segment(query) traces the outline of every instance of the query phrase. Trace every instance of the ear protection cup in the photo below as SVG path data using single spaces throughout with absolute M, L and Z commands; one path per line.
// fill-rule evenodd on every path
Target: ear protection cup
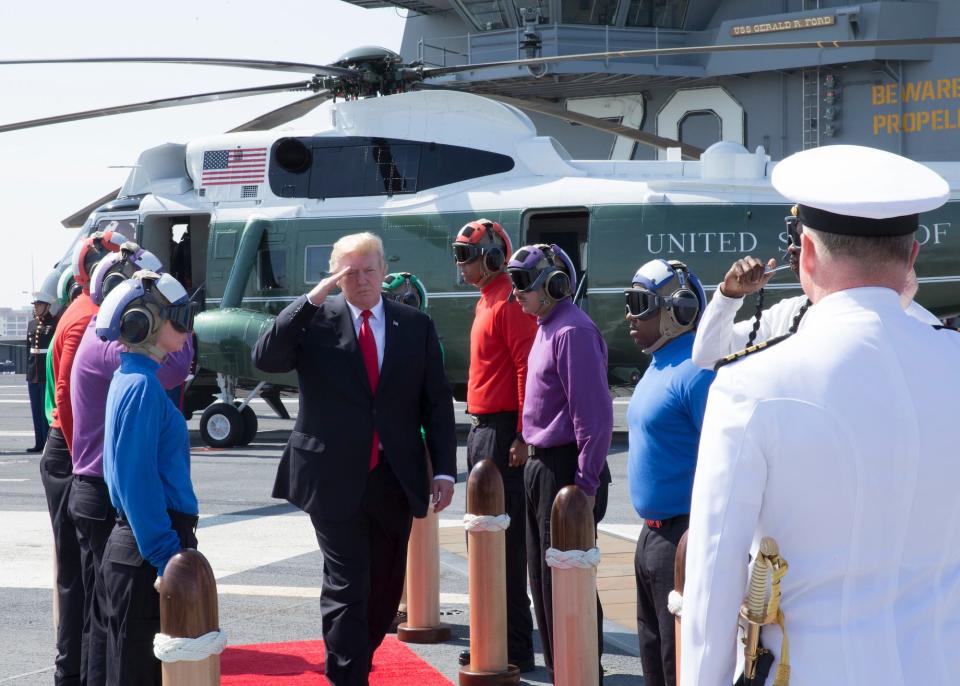
M 678 325 L 685 327 L 693 323 L 696 319 L 699 313 L 699 302 L 695 294 L 691 291 L 686 289 L 682 289 L 673 294 L 674 303 L 671 309 L 672 314 Z
M 569 276 L 564 272 L 560 270 L 556 270 L 549 274 L 545 282 L 545 290 L 548 296 L 554 300 L 560 300 L 571 295 L 570 282 Z
M 145 308 L 137 307 L 129 310 L 122 315 L 120 326 L 120 339 L 124 342 L 131 345 L 136 345 L 144 342 L 152 332 L 154 325 L 154 319 L 152 314 Z
M 494 247 L 487 250 L 483 255 L 484 265 L 487 271 L 494 272 L 499 271 L 503 265 L 505 260 L 505 255 L 502 249 L 498 247 Z
M 105 296 L 107 294 L 115 287 L 124 281 L 126 278 L 122 272 L 115 272 L 106 276 L 103 281 L 101 296 Z

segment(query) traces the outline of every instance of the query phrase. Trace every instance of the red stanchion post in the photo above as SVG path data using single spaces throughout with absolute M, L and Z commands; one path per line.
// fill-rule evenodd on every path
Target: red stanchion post
M 467 520 L 472 520 L 472 516 L 481 518 L 479 526 L 468 525 L 468 545 L 470 628 L 470 664 L 459 671 L 459 686 L 512 686 L 520 683 L 519 668 L 508 664 L 507 655 L 506 585 L 505 570 L 505 534 L 499 523 L 505 509 L 503 482 L 498 468 L 492 460 L 486 459 L 478 462 L 470 473 L 467 484 Z M 522 526 L 518 521 L 511 526 Z
M 172 638 L 196 639 L 219 630 L 218 608 L 216 582 L 211 568 L 205 557 L 196 550 L 183 549 L 168 562 L 159 587 L 160 603 L 161 633 Z M 217 686 L 220 682 L 220 659 L 218 652 L 200 660 L 162 662 L 163 686 Z
M 597 611 L 596 566 L 589 561 L 588 551 L 596 547 L 595 527 L 592 509 L 587 497 L 577 486 L 567 486 L 560 490 L 553 504 L 551 512 L 551 544 L 560 553 L 553 562 L 548 552 L 548 563 L 552 567 L 553 627 L 555 686 L 596 686 L 599 682 L 598 625 Z M 594 560 L 600 560 L 595 553 Z

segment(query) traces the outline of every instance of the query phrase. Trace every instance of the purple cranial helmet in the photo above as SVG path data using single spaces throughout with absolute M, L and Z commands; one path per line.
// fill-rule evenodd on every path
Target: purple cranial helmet
M 100 305 L 107 294 L 118 284 L 131 277 L 137 272 L 144 269 L 159 273 L 163 273 L 162 265 L 158 258 L 151 252 L 139 247 L 137 243 L 129 241 L 123 244 L 118 252 L 111 253 L 99 262 L 93 272 L 91 279 L 90 296 L 94 303 Z
M 557 300 L 573 295 L 576 289 L 577 277 L 572 261 L 560 247 L 554 244 L 538 244 L 523 247 L 516 251 L 507 265 L 507 271 L 515 288 L 519 291 L 534 291 L 542 288 L 550 299 Z

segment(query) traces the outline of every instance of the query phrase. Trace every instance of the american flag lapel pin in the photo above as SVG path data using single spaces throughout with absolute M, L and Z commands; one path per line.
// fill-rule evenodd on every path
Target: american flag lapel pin
M 394 326 L 398 326 L 398 322 L 396 320 L 392 320 L 392 322 Z

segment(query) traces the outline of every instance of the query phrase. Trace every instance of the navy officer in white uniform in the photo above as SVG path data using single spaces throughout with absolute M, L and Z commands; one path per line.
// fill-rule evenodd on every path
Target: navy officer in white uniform
M 762 536 L 773 536 L 790 567 L 781 585 L 792 672 L 791 686 L 924 684 L 941 686 L 960 683 L 960 464 L 954 436 L 960 397 L 960 333 L 923 323 L 905 313 L 898 295 L 919 248 L 913 237 L 921 212 L 933 212 L 948 199 L 949 185 L 931 169 L 891 153 L 857 146 L 828 146 L 794 154 L 776 166 L 771 180 L 779 192 L 796 203 L 803 228 L 800 273 L 802 288 L 813 303 L 798 333 L 720 368 L 708 399 L 693 492 L 683 609 L 681 681 L 686 686 L 730 686 L 734 678 L 738 611 L 746 593 L 748 556 Z M 775 625 L 763 627 L 760 639 L 779 661 L 782 633 Z

